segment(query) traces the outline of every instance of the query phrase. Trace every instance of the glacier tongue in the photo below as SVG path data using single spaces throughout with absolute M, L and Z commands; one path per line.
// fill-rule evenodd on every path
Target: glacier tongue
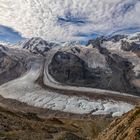
M 98 100 L 90 99 L 86 97 L 82 96 L 80 96 L 82 97 L 65 95 L 47 90 L 44 89 L 35 82 L 39 77 L 43 69 L 43 63 L 44 63 L 43 59 L 34 59 L 34 60 L 30 62 L 31 66 L 30 70 L 21 77 L 4 84 L 0 87 L 0 95 L 1 95 L 6 98 L 16 99 L 16 100 L 27 103 L 27 104 L 38 107 L 45 108 L 53 110 L 56 110 L 78 114 L 85 114 L 92 113 L 93 115 L 97 115 L 110 114 L 114 116 L 122 115 L 123 113 L 127 112 L 133 108 L 134 108 L 134 105 L 120 101 L 110 100 Z M 80 91 L 80 88 L 76 88 Z

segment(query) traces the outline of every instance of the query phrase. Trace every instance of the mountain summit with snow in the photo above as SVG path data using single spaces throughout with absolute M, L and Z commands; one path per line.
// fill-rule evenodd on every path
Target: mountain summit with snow
M 20 42 L 17 44 L 15 44 L 15 48 L 16 47 L 27 50 L 30 52 L 37 54 L 45 55 L 50 49 L 59 45 L 58 43 L 50 42 L 47 41 L 42 39 L 43 38 L 35 37 L 34 38 L 23 40 L 25 41 Z

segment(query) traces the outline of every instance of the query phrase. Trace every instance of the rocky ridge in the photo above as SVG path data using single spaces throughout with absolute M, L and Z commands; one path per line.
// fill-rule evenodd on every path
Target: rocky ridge
M 24 41 L 19 42 L 19 43 L 14 45 L 15 48 L 20 48 L 26 50 L 35 54 L 39 54 L 45 56 L 46 54 L 50 49 L 59 45 L 58 43 L 50 42 L 46 42 L 48 41 L 41 39 L 43 38 L 35 37 L 33 38 L 24 40 Z
M 49 67 L 49 71 L 52 76 L 58 81 L 65 84 L 80 86 L 80 85 L 94 88 L 98 88 L 112 90 L 139 95 L 140 91 L 139 79 L 140 77 L 140 60 L 138 55 L 140 46 L 139 44 L 135 45 L 132 45 L 137 43 L 135 39 L 131 45 L 131 43 L 125 44 L 123 40 L 126 40 L 125 36 L 121 36 L 119 39 L 118 35 L 116 40 L 115 37 L 109 38 L 111 39 L 98 38 L 94 40 L 90 40 L 89 43 L 90 45 L 86 46 L 74 45 L 76 46 L 62 48 L 59 52 L 57 52 L 52 60 L 52 62 Z M 123 49 L 125 45 L 127 45 L 126 46 L 128 50 Z M 131 46 L 131 50 L 129 50 L 129 46 Z M 132 50 L 133 47 L 133 52 Z
M 102 139 L 107 140 L 139 140 L 140 138 L 140 108 L 139 106 L 137 107 L 131 111 L 124 115 L 120 118 L 115 119 L 106 130 L 102 132 L 103 133 L 98 136 L 98 140 L 104 140 Z

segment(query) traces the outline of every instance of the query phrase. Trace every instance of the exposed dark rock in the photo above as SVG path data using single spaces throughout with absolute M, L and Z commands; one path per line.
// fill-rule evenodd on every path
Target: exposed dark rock
M 109 37 L 104 36 L 98 37 L 95 39 L 93 39 L 89 40 L 87 45 L 91 44 L 95 47 L 99 47 L 104 41 L 111 41 L 115 43 L 127 37 L 126 35 L 115 35 L 113 36 L 107 36 Z
M 108 38 L 107 40 L 110 41 L 117 42 L 127 37 L 126 35 L 115 35 L 113 36 Z
M 9 50 L 6 47 L 0 46 L 1 50 L 0 48 L 0 85 L 11 80 L 15 79 L 23 74 L 26 70 L 26 65 L 23 58 L 19 58 L 15 56 L 9 56 L 7 51 Z
M 54 75 L 57 80 L 62 82 L 65 83 L 77 84 L 76 83 L 79 85 L 81 84 L 84 85 L 85 83 L 89 83 L 91 82 L 86 80 L 98 79 L 100 77 L 96 76 L 93 77 L 92 73 L 90 73 L 87 64 L 85 62 L 75 55 L 71 54 L 72 53 L 57 52 L 55 55 L 51 65 L 50 65 L 49 69 L 50 73 Z M 60 73 L 59 74 L 59 75 L 56 74 Z M 55 76 L 54 74 L 55 72 Z M 96 71 L 95 72 L 96 74 Z
M 8 48 L 7 47 L 0 44 L 0 49 L 2 53 L 2 49 L 4 51 L 8 51 Z
M 58 44 L 51 42 L 46 42 L 48 41 L 41 39 L 43 38 L 35 37 L 34 38 L 28 39 L 23 42 L 19 43 L 18 46 L 19 47 L 23 48 L 24 49 L 29 50 L 29 52 L 31 52 L 35 54 L 39 54 L 44 56 L 44 54 L 45 56 L 47 52 L 53 47 L 57 46 Z
M 57 52 L 54 57 L 52 62 L 49 68 L 49 70 L 50 74 L 51 74 L 59 81 L 71 83 L 78 81 L 76 82 L 81 82 L 81 80 L 86 79 L 87 75 L 88 77 L 87 72 L 88 70 L 86 65 L 84 61 L 77 57 L 77 56 L 70 53 L 62 52 Z M 59 72 L 59 76 L 58 74 Z
M 132 93 L 133 91 L 133 94 L 138 92 L 136 88 L 131 84 L 131 81 L 134 77 L 133 66 L 130 62 L 123 58 L 115 54 L 111 54 L 106 57 L 106 58 L 109 65 L 112 70 L 112 80 L 111 78 L 110 83 L 112 90 L 115 89 L 119 90 L 117 91 Z
M 121 43 L 121 49 L 125 51 L 130 51 L 135 52 L 140 51 L 140 44 L 137 44 L 134 42 L 129 43 L 129 42 L 122 40 Z
M 104 43 L 102 42 L 107 40 L 107 38 L 103 36 L 100 37 L 98 37 L 95 39 L 89 40 L 87 45 L 91 44 L 95 47 L 100 47 L 101 43 Z
M 72 85 L 85 86 L 96 88 L 106 89 L 110 90 L 114 90 L 122 92 L 126 92 L 130 93 L 133 92 L 133 94 L 138 92 L 136 88 L 131 84 L 131 80 L 132 80 L 134 76 L 134 72 L 132 71 L 133 67 L 133 66 L 130 62 L 116 54 L 112 54 L 108 52 L 105 48 L 98 47 L 100 53 L 104 55 L 106 59 L 106 63 L 109 65 L 105 68 L 99 67 L 93 68 L 89 68 L 85 61 L 80 58 L 76 55 L 71 53 L 65 52 L 57 52 L 52 60 L 52 61 L 49 67 L 49 72 L 55 79 L 61 83 L 68 84 Z M 106 68 L 108 67 L 111 69 L 110 70 Z

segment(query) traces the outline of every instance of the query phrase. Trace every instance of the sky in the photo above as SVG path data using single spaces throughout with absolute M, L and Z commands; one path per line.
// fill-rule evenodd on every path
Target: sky
M 42 37 L 44 39 L 51 41 L 65 42 L 66 41 L 78 41 L 83 42 L 95 37 L 103 35 L 107 35 L 132 33 L 140 31 L 140 0 L 0 0 L 0 40 L 8 41 L 14 43 L 24 38 L 38 37 Z
M 0 41 L 4 42 L 8 42 L 14 44 L 22 40 L 23 39 L 19 33 L 15 31 L 11 28 L 0 25 Z

